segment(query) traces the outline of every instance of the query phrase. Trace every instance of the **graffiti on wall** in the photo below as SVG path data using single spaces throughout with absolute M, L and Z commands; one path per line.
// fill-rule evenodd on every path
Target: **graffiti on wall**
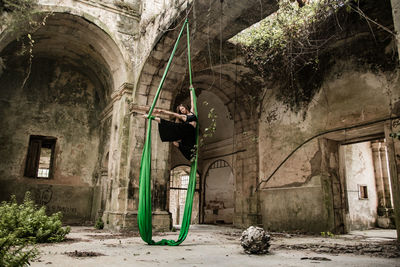
M 51 186 L 41 187 L 32 187 L 28 190 L 31 194 L 32 198 L 38 206 L 46 206 L 47 211 L 51 213 L 59 212 L 59 211 L 63 213 L 65 216 L 65 214 L 72 215 L 77 215 L 78 213 L 77 209 L 78 208 L 69 206 L 61 205 L 55 202 L 53 198 L 54 195 L 52 186 L 50 185 Z
M 31 193 L 32 197 L 35 202 L 36 203 L 41 206 L 46 205 L 51 202 L 53 195 L 53 191 L 51 186 L 47 186 L 49 187 L 36 188 L 38 187 L 32 187 L 27 190 L 28 191 Z

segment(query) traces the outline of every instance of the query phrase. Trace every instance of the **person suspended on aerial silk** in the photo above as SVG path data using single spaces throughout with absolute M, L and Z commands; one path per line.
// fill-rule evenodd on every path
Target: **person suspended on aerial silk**
M 171 121 L 158 117 L 154 117 L 154 120 L 158 122 L 159 126 L 159 131 L 160 137 L 163 142 L 172 142 L 189 161 L 195 156 L 196 132 L 196 128 L 198 120 L 197 116 L 194 114 L 193 91 L 194 87 L 190 87 L 191 105 L 190 109 L 184 104 L 178 105 L 175 112 L 159 109 L 154 109 L 154 113 L 162 115 L 166 115 L 175 118 L 175 121 Z M 145 116 L 147 119 L 147 113 Z

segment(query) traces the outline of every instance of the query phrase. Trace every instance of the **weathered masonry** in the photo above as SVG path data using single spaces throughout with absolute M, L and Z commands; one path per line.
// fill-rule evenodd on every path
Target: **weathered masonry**
M 244 56 L 230 39 L 239 32 L 275 12 L 278 7 L 275 0 L 221 1 L 124 0 L 61 0 L 57 1 L 39 0 L 36 15 L 46 19 L 42 26 L 30 34 L 34 41 L 32 53 L 21 53 L 22 44 L 29 44 L 28 33 L 22 31 L 20 37 L 7 28 L 0 28 L 0 63 L 0 199 L 5 200 L 15 193 L 20 200 L 26 191 L 31 191 L 37 203 L 47 206 L 49 211 L 63 211 L 65 223 L 78 224 L 101 218 L 109 229 L 136 229 L 139 167 L 145 135 L 145 121 L 130 110 L 131 105 L 147 106 L 151 104 L 177 35 L 177 27 L 188 12 L 191 29 L 194 82 L 198 95 L 199 121 L 203 130 L 211 123 L 208 117 L 211 107 L 217 116 L 217 130 L 211 138 L 205 139 L 199 155 L 199 169 L 192 223 L 231 223 L 236 226 L 260 225 L 269 230 L 288 230 L 344 232 L 378 226 L 387 228 L 400 227 L 400 141 L 389 136 L 400 129 L 400 113 L 400 88 L 398 60 L 399 37 L 386 38 L 383 42 L 374 42 L 367 23 L 359 21 L 351 35 L 344 35 L 340 41 L 332 43 L 330 53 L 335 57 L 311 104 L 299 112 L 293 112 L 276 99 L 276 84 L 265 83 L 261 76 L 245 64 Z M 172 145 L 160 141 L 157 131 L 153 131 L 152 193 L 153 225 L 160 230 L 169 229 L 180 221 L 189 164 Z M 159 108 L 172 109 L 189 98 L 185 46 L 178 49 L 160 97 Z M 383 8 L 369 0 L 370 11 L 384 17 L 384 26 L 396 32 L 400 31 L 399 0 L 385 1 Z M 304 142 L 267 182 L 263 182 L 289 154 Z M 251 95 L 254 90 L 265 90 L 262 102 L 254 102 Z M 359 63 L 372 54 L 377 56 L 368 61 L 371 65 Z M 339 56 L 346 50 L 349 56 Z M 312 135 L 317 137 L 305 143 Z

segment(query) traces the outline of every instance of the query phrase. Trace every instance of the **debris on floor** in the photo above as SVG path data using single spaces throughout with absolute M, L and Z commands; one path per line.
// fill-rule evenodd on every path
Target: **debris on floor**
M 270 237 L 262 228 L 258 227 L 251 226 L 243 232 L 240 241 L 241 239 L 241 244 L 244 249 L 245 253 L 250 254 L 264 254 L 268 253 L 268 250 L 270 246 Z
M 90 257 L 105 256 L 104 254 L 96 252 L 90 251 L 78 251 L 76 250 L 72 252 L 67 252 L 63 253 L 71 257 L 75 257 L 79 258 L 84 257 Z
M 306 244 L 288 245 L 286 244 L 280 245 L 275 249 L 303 250 L 308 250 L 319 253 L 340 254 L 370 255 L 375 257 L 394 258 L 400 257 L 400 248 L 399 244 L 395 241 L 388 241 L 390 242 L 368 243 L 361 243 L 353 245 L 343 244 Z
M 324 257 L 302 257 L 301 260 L 307 260 L 322 261 L 331 261 L 331 259 Z
M 273 266 L 329 266 L 399 266 L 399 258 L 393 258 L 397 252 L 396 230 L 372 230 L 343 236 L 338 235 L 333 238 L 321 238 L 321 236 L 290 233 L 290 238 L 287 233 L 266 232 L 271 237 L 268 249 L 269 253 L 263 254 L 246 254 L 239 242 L 242 230 L 228 226 L 214 225 L 192 225 L 190 231 L 190 238 L 187 238 L 186 243 L 175 247 L 164 247 L 150 246 L 144 243 L 140 237 L 130 234 L 132 237 L 123 238 L 119 233 L 105 230 L 101 232 L 85 231 L 86 227 L 72 226 L 66 242 L 37 245 L 41 256 L 30 263 L 32 267 L 54 266 L 67 267 L 71 266 L 82 267 L 113 266 L 175 266 L 179 265 L 192 266 L 219 266 L 223 267 L 262 266 L 268 265 Z M 176 238 L 176 233 L 168 232 L 166 238 L 171 239 Z M 101 240 L 100 236 L 107 237 Z M 332 259 L 330 261 L 323 258 Z

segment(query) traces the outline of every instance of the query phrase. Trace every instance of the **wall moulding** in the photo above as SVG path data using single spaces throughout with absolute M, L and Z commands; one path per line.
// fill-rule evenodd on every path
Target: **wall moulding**
M 128 11 L 125 10 L 109 4 L 102 3 L 98 1 L 88 0 L 75 0 L 72 2 L 77 2 L 85 5 L 97 8 L 104 10 L 120 15 L 139 20 L 141 15 L 141 9 L 139 4 L 136 8 L 137 9 L 132 9 L 132 8 Z M 39 4 L 46 5 L 50 4 L 54 4 L 53 0 L 49 1 L 45 1 L 41 0 L 43 1 L 39 1 Z
M 101 120 L 102 122 L 112 115 L 113 106 L 115 102 L 121 99 L 123 95 L 128 94 L 128 95 L 132 95 L 134 86 L 130 83 L 123 83 L 119 88 L 118 90 L 114 91 L 111 95 L 111 99 L 110 103 L 106 106 L 100 115 Z

